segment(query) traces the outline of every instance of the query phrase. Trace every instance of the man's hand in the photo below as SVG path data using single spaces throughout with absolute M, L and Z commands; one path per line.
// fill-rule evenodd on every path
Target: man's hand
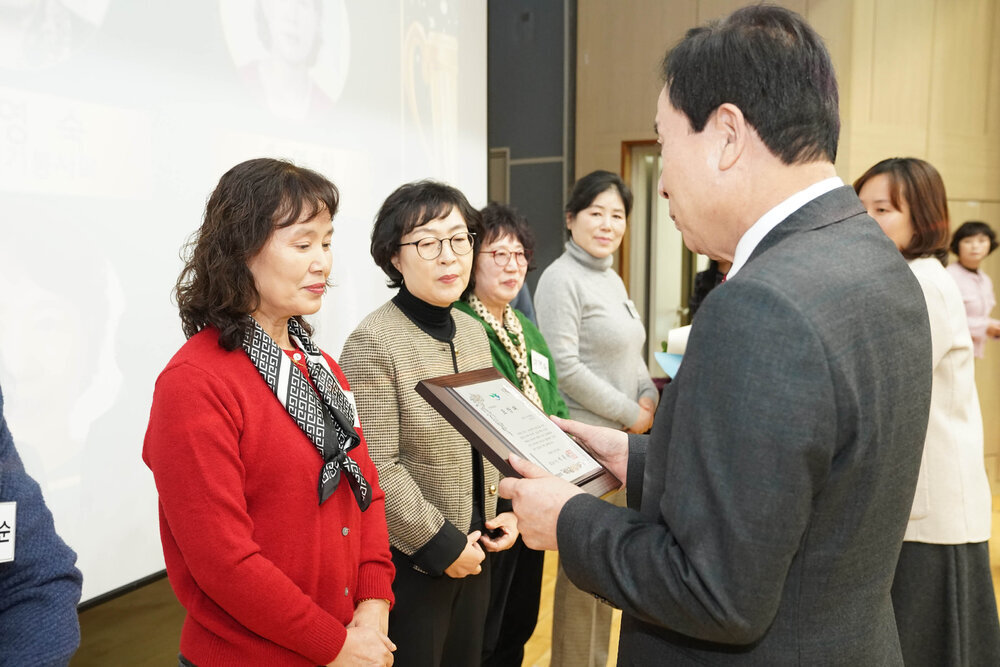
M 625 432 L 605 427 L 589 425 L 575 421 L 552 416 L 550 418 L 564 431 L 575 438 L 577 442 L 605 467 L 612 472 L 618 480 L 625 484 L 628 465 L 628 436 Z
M 513 510 L 516 515 L 521 536 L 528 547 L 539 550 L 543 549 L 554 550 L 558 548 L 556 530 L 559 513 L 569 498 L 585 492 L 573 485 L 547 473 L 544 469 L 511 453 L 507 460 L 517 472 L 523 475 L 522 479 L 508 477 L 501 480 L 498 494 L 513 501 Z
M 483 546 L 487 551 L 496 552 L 508 549 L 514 545 L 518 536 L 517 519 L 513 512 L 503 512 L 484 524 L 491 531 L 497 528 L 503 529 L 503 534 L 496 538 L 491 538 L 488 534 L 483 534 L 480 540 Z
M 457 559 L 444 571 L 446 575 L 452 578 L 463 578 L 469 575 L 475 575 L 482 572 L 481 564 L 485 557 L 485 553 L 478 543 L 478 541 L 481 535 L 481 531 L 475 531 L 467 536 L 467 544 Z

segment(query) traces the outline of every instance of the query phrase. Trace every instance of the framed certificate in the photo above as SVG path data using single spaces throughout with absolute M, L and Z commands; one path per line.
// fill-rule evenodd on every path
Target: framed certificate
M 510 382 L 493 367 L 420 381 L 414 389 L 453 426 L 505 476 L 521 477 L 506 461 L 510 452 L 535 463 L 554 475 L 572 483 L 595 496 L 601 496 L 620 487 L 620 481 L 601 465 L 574 440 L 555 425 L 544 412 L 532 403 Z

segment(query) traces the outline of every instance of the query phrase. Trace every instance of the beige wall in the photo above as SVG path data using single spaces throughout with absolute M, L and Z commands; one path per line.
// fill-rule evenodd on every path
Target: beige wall
M 949 192 L 953 226 L 971 218 L 985 220 L 1000 232 L 1000 0 L 799 0 L 778 3 L 802 13 L 825 39 L 837 70 L 841 96 L 842 129 L 837 168 L 845 182 L 851 182 L 873 163 L 890 156 L 916 156 L 932 162 L 941 172 Z M 654 140 L 652 125 L 660 84 L 658 68 L 665 51 L 691 27 L 746 4 L 737 0 L 578 0 L 576 174 L 601 168 L 619 171 L 622 141 Z M 987 358 L 976 366 L 986 434 L 987 467 L 995 493 L 1000 493 L 1000 341 L 987 347 Z M 1000 285 L 1000 250 L 989 258 L 984 268 Z

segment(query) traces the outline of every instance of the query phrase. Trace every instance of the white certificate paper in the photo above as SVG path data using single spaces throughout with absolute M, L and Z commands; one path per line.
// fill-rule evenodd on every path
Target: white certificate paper
M 450 388 L 466 401 L 516 448 L 516 453 L 570 483 L 590 477 L 603 471 L 600 465 L 574 441 L 545 416 L 512 385 L 503 379 L 495 379 Z

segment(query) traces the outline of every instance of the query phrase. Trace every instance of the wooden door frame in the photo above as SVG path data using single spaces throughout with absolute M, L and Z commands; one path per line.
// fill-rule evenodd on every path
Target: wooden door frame
M 658 140 L 652 139 L 628 140 L 621 142 L 620 173 L 623 182 L 635 193 L 631 180 L 632 170 L 632 152 L 634 148 L 656 145 Z M 624 283 L 627 291 L 630 291 L 630 274 L 631 252 L 629 235 L 625 235 L 618 251 L 619 255 L 618 272 Z
M 684 310 L 681 319 L 681 325 L 690 324 L 690 315 L 688 311 L 690 295 L 693 288 L 694 278 L 696 269 L 695 254 L 685 247 L 682 253 L 681 261 L 682 283 L 681 306 Z M 631 181 L 632 169 L 632 153 L 634 148 L 657 145 L 657 140 L 627 140 L 621 142 L 620 174 L 626 185 L 634 192 L 634 188 Z M 631 293 L 630 277 L 631 249 L 630 237 L 626 234 L 618 251 L 618 272 L 623 281 L 627 292 Z

